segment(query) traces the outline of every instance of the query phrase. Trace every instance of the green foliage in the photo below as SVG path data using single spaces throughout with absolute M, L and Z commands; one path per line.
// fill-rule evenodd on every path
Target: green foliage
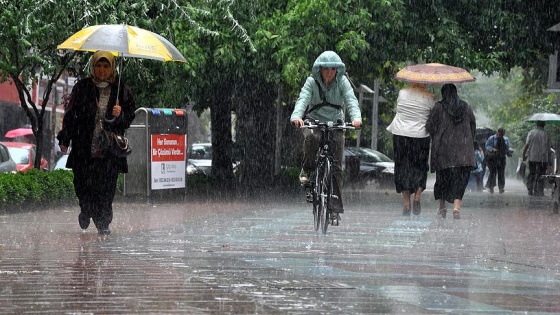
M 292 106 L 303 81 L 309 74 L 313 61 L 323 50 L 335 50 L 341 55 L 354 82 L 372 87 L 375 79 L 380 79 L 382 93 L 390 102 L 380 104 L 379 115 L 382 123 L 389 123 L 392 117 L 397 93 L 402 84 L 394 80 L 395 72 L 407 62 L 440 62 L 477 70 L 486 75 L 501 74 L 504 78 L 516 65 L 523 69 L 519 77 L 524 88 L 509 81 L 487 87 L 493 89 L 491 96 L 461 91 L 475 108 L 491 113 L 494 124 L 507 124 L 521 120 L 521 116 L 531 112 L 530 103 L 540 94 L 546 73 L 541 62 L 558 44 L 558 35 L 545 30 L 560 21 L 558 10 L 560 0 L 513 1 L 509 0 L 458 1 L 436 0 L 361 0 L 357 1 L 297 0 L 274 1 L 270 0 L 197 0 L 193 1 L 123 0 L 51 0 L 0 0 L 0 43 L 0 81 L 11 78 L 17 81 L 24 108 L 32 124 L 41 130 L 44 109 L 28 103 L 30 96 L 27 83 L 35 79 L 35 70 L 40 68 L 53 84 L 67 65 L 76 73 L 86 76 L 88 53 L 59 54 L 55 46 L 83 27 L 98 24 L 128 23 L 159 33 L 174 43 L 187 59 L 188 63 L 168 63 L 128 58 L 124 63 L 123 78 L 135 93 L 139 107 L 182 107 L 188 100 L 196 103 L 194 111 L 198 113 L 212 107 L 212 137 L 218 151 L 225 148 L 220 157 L 227 155 L 231 140 L 230 114 L 234 110 L 242 127 L 236 134 L 245 158 L 258 163 L 246 171 L 270 174 L 270 157 L 263 157 L 261 152 L 272 152 L 270 145 L 274 141 L 275 130 L 269 126 L 276 113 L 271 109 L 277 100 L 277 91 L 283 91 L 279 102 Z M 369 109 L 364 109 L 363 141 L 369 142 L 366 136 L 371 125 Z M 379 145 L 389 151 L 391 138 L 379 130 Z M 231 164 L 227 157 L 214 166 L 227 168 Z M 262 178 L 247 172 L 242 178 Z M 48 100 L 50 88 L 42 98 Z
M 64 201 L 75 200 L 73 184 L 73 174 L 71 171 L 59 170 L 48 172 L 33 169 L 25 173 L 20 172 L 14 173 L 0 173 L 0 209 L 9 209 L 13 207 L 19 208 L 24 205 L 45 205 L 56 204 Z

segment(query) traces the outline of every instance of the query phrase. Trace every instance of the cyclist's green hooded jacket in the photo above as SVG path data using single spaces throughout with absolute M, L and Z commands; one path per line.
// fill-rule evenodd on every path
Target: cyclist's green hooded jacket
M 335 122 L 340 119 L 344 121 L 361 121 L 361 115 L 357 99 L 348 78 L 344 75 L 346 72 L 346 68 L 340 57 L 334 51 L 325 51 L 316 59 L 312 68 L 312 74 L 307 79 L 301 90 L 290 120 L 297 119 L 313 119 L 322 122 L 332 121 Z M 337 67 L 337 73 L 333 82 L 328 88 L 323 82 L 320 71 L 321 67 Z M 323 103 L 319 90 L 319 86 L 323 89 L 325 101 L 336 106 L 316 106 Z M 345 119 L 345 108 L 347 111 L 350 119 Z

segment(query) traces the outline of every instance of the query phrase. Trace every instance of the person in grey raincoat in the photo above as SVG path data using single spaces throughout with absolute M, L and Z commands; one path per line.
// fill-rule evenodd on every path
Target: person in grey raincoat
M 473 143 L 475 138 L 476 122 L 473 111 L 469 104 L 459 98 L 455 84 L 444 84 L 441 89 L 442 100 L 437 102 L 431 111 L 426 124 L 426 129 L 432 138 L 430 164 L 431 172 L 436 172 L 436 181 L 434 187 L 434 198 L 439 201 L 438 215 L 445 219 L 446 215 L 445 201 L 452 203 L 454 207 L 453 214 L 453 219 L 460 219 L 460 212 L 462 200 L 467 186 L 471 171 L 477 167 L 473 151 Z
M 529 195 L 540 196 L 544 196 L 544 179 L 542 176 L 546 174 L 550 160 L 551 139 L 548 133 L 545 129 L 546 123 L 545 121 L 537 121 L 535 128 L 528 132 L 522 153 L 523 161 L 528 160 L 529 171 L 529 175 L 527 179 L 527 187 Z
M 74 171 L 74 189 L 79 201 L 80 211 L 78 218 L 79 225 L 83 229 L 87 229 L 92 219 L 100 234 L 110 234 L 109 225 L 112 221 L 113 213 L 112 205 L 116 190 L 118 173 L 128 173 L 128 166 L 126 157 L 117 157 L 103 150 L 100 145 L 99 136 L 103 129 L 122 135 L 130 125 L 135 116 L 135 104 L 131 91 L 123 84 L 118 88 L 119 80 L 116 72 L 114 56 L 109 51 L 98 51 L 93 54 L 90 63 L 91 76 L 78 81 L 72 91 L 67 111 L 64 116 L 62 127 L 57 136 L 62 153 L 68 152 L 68 146 L 73 147 L 70 151 L 66 166 Z M 107 123 L 105 119 L 110 120 L 115 117 L 114 123 Z M 117 96 L 119 101 L 117 105 Z
M 362 120 L 358 102 L 349 80 L 345 75 L 346 67 L 339 56 L 334 51 L 325 51 L 318 56 L 312 67 L 312 73 L 307 79 L 301 90 L 290 119 L 293 125 L 299 128 L 303 126 L 306 119 L 317 120 L 321 122 L 328 122 L 347 121 L 345 115 L 345 108 L 348 112 L 353 126 L 357 128 L 361 126 Z M 332 134 L 332 149 L 334 160 L 334 193 L 339 197 L 334 200 L 331 210 L 336 214 L 336 219 L 340 219 L 339 214 L 344 212 L 341 192 L 342 176 L 342 162 L 344 146 L 344 132 L 336 129 Z M 321 134 L 315 130 L 304 129 L 303 163 L 300 175 L 300 183 L 306 184 L 314 167 L 316 153 L 320 142 Z

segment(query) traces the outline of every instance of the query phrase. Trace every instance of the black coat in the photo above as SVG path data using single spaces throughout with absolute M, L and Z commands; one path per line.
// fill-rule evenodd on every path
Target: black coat
M 431 139 L 430 168 L 432 173 L 441 170 L 453 167 L 466 166 L 472 167 L 472 169 L 476 168 L 476 162 L 474 156 L 474 152 L 473 143 L 475 138 L 476 120 L 471 107 L 467 104 L 466 114 L 461 122 L 457 124 L 453 123 L 453 118 L 444 108 L 441 102 L 437 102 L 431 110 L 429 117 L 426 123 L 426 130 L 430 133 Z
M 62 130 L 58 133 L 57 137 L 59 144 L 67 147 L 72 143 L 72 148 L 67 162 L 66 167 L 72 168 L 76 165 L 77 161 L 88 161 L 91 157 L 91 150 L 92 140 L 95 128 L 95 119 L 97 111 L 97 104 L 96 100 L 99 99 L 99 91 L 91 78 L 84 78 L 74 85 L 67 110 L 64 116 Z M 112 123 L 104 122 L 104 129 L 117 133 L 124 136 L 124 131 L 129 127 L 135 116 L 136 106 L 132 95 L 129 89 L 121 83 L 119 99 L 122 114 Z M 112 118 L 112 112 L 116 102 L 117 92 L 117 83 L 113 83 L 106 113 L 106 118 Z M 127 160 L 124 156 L 123 158 L 118 158 L 118 163 L 119 172 L 125 173 L 128 172 Z M 114 81 L 118 82 L 118 78 Z

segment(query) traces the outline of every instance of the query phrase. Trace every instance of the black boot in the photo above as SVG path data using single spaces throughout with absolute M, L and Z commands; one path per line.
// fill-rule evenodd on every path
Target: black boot
M 90 218 L 86 215 L 84 213 L 80 213 L 78 218 L 79 222 L 79 226 L 84 230 L 88 228 L 90 223 Z

